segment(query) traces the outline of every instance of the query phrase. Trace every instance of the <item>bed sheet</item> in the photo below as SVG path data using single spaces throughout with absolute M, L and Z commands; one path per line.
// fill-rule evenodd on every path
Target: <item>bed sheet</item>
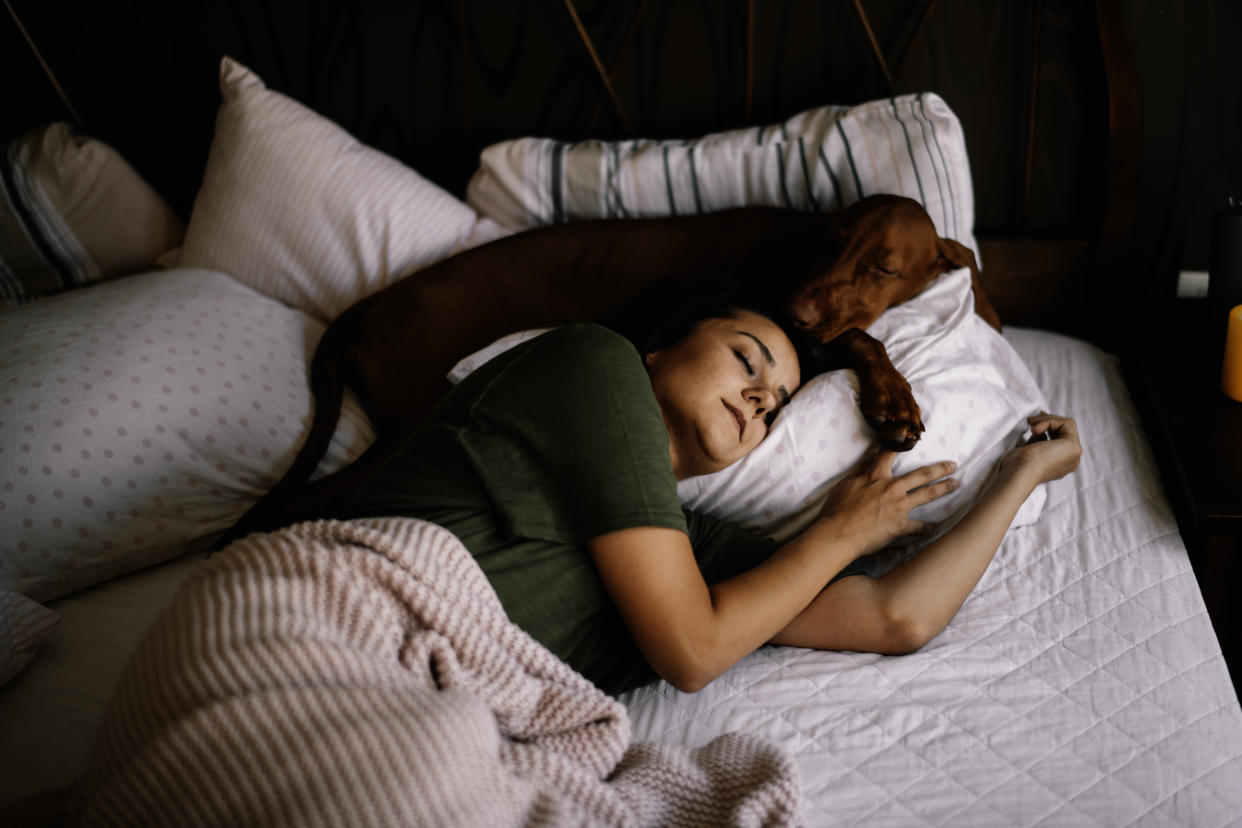
M 1242 714 L 1145 438 L 1113 357 L 1081 341 L 1039 331 L 1010 329 L 1005 334 L 1031 368 L 1054 409 L 1077 417 L 1085 446 L 1078 472 L 1050 485 L 1044 513 L 1036 525 L 1012 529 L 976 589 L 945 631 L 917 654 L 895 657 L 765 646 L 693 697 L 660 683 L 626 695 L 636 739 L 697 745 L 728 729 L 767 735 L 798 758 L 807 825 L 868 825 L 1084 825 L 1217 826 L 1242 824 Z
M 0 689 L 0 807 L 23 796 L 71 783 L 86 765 L 97 723 L 127 660 L 157 615 L 192 569 L 206 558 L 200 553 L 193 553 L 75 593 L 49 604 L 60 616 L 59 626 L 41 645 L 31 665 Z

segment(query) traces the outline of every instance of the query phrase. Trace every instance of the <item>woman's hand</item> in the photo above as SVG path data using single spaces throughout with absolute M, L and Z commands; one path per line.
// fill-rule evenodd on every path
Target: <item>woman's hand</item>
M 1002 474 L 1023 474 L 1030 475 L 1034 485 L 1063 477 L 1077 468 L 1082 452 L 1076 422 L 1070 418 L 1043 412 L 1027 418 L 1033 436 L 1027 443 L 1010 450 L 1002 458 L 1000 468 Z
M 840 538 L 857 544 L 861 555 L 876 551 L 904 536 L 916 534 L 930 534 L 936 525 L 910 518 L 909 511 L 953 491 L 957 486 L 957 480 L 946 477 L 956 469 L 956 464 L 950 461 L 925 466 L 900 476 L 893 476 L 892 469 L 897 453 L 882 449 L 863 461 L 857 469 L 833 487 L 812 530 L 822 526 Z

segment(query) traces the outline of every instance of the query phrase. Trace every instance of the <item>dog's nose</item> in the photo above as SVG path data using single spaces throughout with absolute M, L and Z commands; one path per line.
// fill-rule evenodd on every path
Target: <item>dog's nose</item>
M 793 303 L 790 308 L 790 314 L 796 324 L 801 328 L 808 329 L 814 327 L 820 320 L 821 316 L 817 309 L 809 302 L 802 301 Z

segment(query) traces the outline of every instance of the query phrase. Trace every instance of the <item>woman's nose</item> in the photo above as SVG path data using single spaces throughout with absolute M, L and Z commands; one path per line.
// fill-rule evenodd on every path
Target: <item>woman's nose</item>
M 775 405 L 776 399 L 775 395 L 771 390 L 761 387 L 755 387 L 746 390 L 746 398 L 756 405 L 752 416 L 759 417 L 771 410 Z

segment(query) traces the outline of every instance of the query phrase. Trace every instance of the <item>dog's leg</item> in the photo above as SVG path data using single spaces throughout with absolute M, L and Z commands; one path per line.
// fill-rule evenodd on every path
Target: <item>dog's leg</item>
M 860 384 L 860 408 L 865 419 L 875 432 L 882 445 L 894 451 L 906 451 L 914 447 L 924 430 L 919 409 L 908 383 L 892 363 L 883 344 L 860 329 L 851 328 L 827 344 L 827 351 L 834 364 L 856 370 Z

